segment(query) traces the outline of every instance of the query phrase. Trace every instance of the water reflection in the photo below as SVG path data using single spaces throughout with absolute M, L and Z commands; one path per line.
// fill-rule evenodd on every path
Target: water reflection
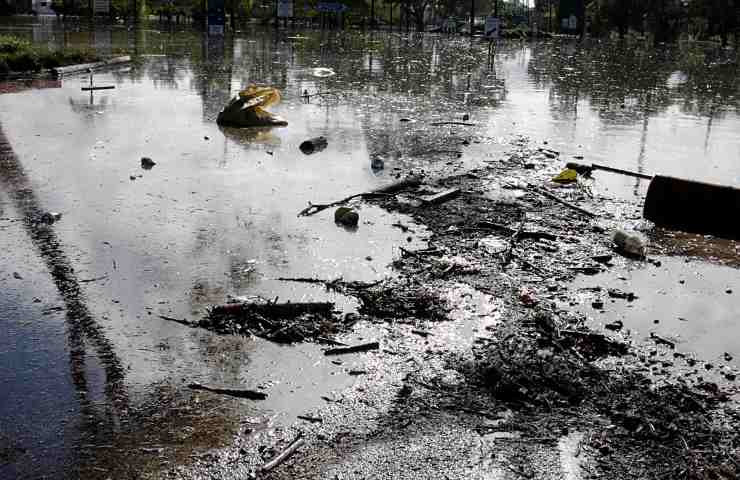
M 42 220 L 45 213 L 33 189 L 32 184 L 8 141 L 0 123 L 0 185 L 11 201 L 16 212 L 22 216 L 22 222 L 27 234 L 46 267 L 64 303 L 68 343 L 70 376 L 79 400 L 81 417 L 85 425 L 84 429 L 92 434 L 109 428 L 117 423 L 121 412 L 125 412 L 128 407 L 128 396 L 123 384 L 125 370 L 113 344 L 107 337 L 103 328 L 89 311 L 86 298 L 74 268 L 52 226 Z M 91 367 L 86 363 L 88 347 L 92 347 L 97 357 L 97 363 L 104 371 L 104 390 L 107 401 L 104 408 L 100 408 L 95 393 L 88 380 L 88 373 Z M 10 384 L 5 388 L 14 388 Z

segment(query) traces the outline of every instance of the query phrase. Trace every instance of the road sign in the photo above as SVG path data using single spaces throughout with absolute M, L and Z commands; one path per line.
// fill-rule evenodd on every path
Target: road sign
M 110 0 L 94 0 L 93 8 L 95 14 L 108 14 L 110 11 Z
M 490 38 L 494 39 L 499 37 L 500 19 L 497 17 L 490 16 L 486 18 L 485 28 L 485 32 L 484 34 L 486 38 Z
M 293 0 L 278 0 L 277 9 L 277 16 L 280 18 L 293 18 Z
M 224 0 L 208 0 L 208 12 L 207 16 L 208 30 L 208 35 L 224 35 L 225 17 L 225 5 Z
M 341 3 L 337 2 L 319 2 L 316 9 L 320 12 L 340 13 L 345 11 L 349 8 L 347 6 Z

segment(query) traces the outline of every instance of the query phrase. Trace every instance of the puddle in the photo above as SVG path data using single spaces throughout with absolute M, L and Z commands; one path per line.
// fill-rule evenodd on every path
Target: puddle
M 696 259 L 689 260 L 673 257 L 656 257 L 661 263 L 660 267 L 642 263 L 631 263 L 629 269 L 625 271 L 615 269 L 599 275 L 579 278 L 573 285 L 574 289 L 601 287 L 601 292 L 584 294 L 579 310 L 589 316 L 595 325 L 601 326 L 619 321 L 623 322 L 625 331 L 630 331 L 634 339 L 649 342 L 651 332 L 675 342 L 677 351 L 695 354 L 699 359 L 740 368 L 740 326 L 737 321 L 740 310 L 740 277 L 736 268 L 718 265 Z M 638 298 L 630 302 L 626 299 L 610 298 L 606 291 L 610 288 L 633 294 Z M 590 305 L 596 297 L 601 298 L 604 304 L 603 311 L 595 309 Z M 725 352 L 733 358 L 730 362 L 725 359 Z

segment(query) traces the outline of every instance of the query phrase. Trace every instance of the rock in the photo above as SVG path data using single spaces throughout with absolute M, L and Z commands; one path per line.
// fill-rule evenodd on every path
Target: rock
M 13 272 L 13 277 L 16 279 L 21 280 L 24 278 L 17 272 Z
M 725 292 L 725 293 L 730 294 L 734 293 L 733 292 L 733 290 L 728 288 Z
M 359 214 L 355 211 L 348 207 L 339 207 L 335 212 L 335 222 L 349 227 L 356 227 L 359 222 Z
M 148 170 L 152 169 L 156 164 L 151 158 L 147 157 L 142 157 L 141 160 L 141 168 Z
M 384 169 L 384 162 L 382 159 L 378 158 L 373 158 L 371 161 L 371 169 L 375 171 Z
M 635 232 L 627 231 L 619 229 L 612 233 L 611 238 L 617 251 L 628 257 L 644 259 L 647 252 L 647 240 L 642 235 Z
M 625 292 L 621 290 L 617 289 L 608 289 L 608 295 L 612 298 L 625 299 L 630 302 L 634 301 L 638 297 L 632 292 Z
M 603 309 L 604 305 L 604 304 L 603 300 L 599 299 L 595 300 L 591 304 L 593 308 L 599 310 Z
M 618 331 L 622 329 L 623 327 L 623 323 L 621 320 L 617 320 L 613 322 L 605 325 L 606 329 L 614 331 Z
M 613 259 L 613 255 L 609 254 L 600 254 L 598 255 L 592 256 L 593 260 L 600 263 L 605 264 L 609 263 Z
M 732 361 L 733 358 L 732 355 L 727 352 L 724 352 L 724 356 L 723 356 L 725 361 Z
M 727 372 L 729 373 L 725 373 L 725 378 L 730 381 L 732 381 L 736 380 L 737 376 L 734 372 Z
M 46 212 L 40 217 L 40 221 L 43 223 L 50 225 L 62 219 L 62 214 L 57 212 Z

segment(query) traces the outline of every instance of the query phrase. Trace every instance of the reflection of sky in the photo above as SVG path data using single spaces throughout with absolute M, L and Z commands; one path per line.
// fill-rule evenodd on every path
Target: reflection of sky
M 698 261 L 687 263 L 681 258 L 661 258 L 662 267 L 658 268 L 646 264 L 629 271 L 611 272 L 595 277 L 583 277 L 576 282 L 576 287 L 591 287 L 598 284 L 604 288 L 615 288 L 635 293 L 639 298 L 632 302 L 621 300 L 605 301 L 605 313 L 599 313 L 590 307 L 590 301 L 584 302 L 583 311 L 596 322 L 605 324 L 617 320 L 623 321 L 626 330 L 631 330 L 635 339 L 647 338 L 651 332 L 677 341 L 677 351 L 695 353 L 699 358 L 715 362 L 723 360 L 724 351 L 735 357 L 732 366 L 740 366 L 740 336 L 738 330 L 737 314 L 740 309 L 740 301 L 737 269 L 717 266 Z M 726 293 L 727 289 L 733 290 L 731 294 Z

